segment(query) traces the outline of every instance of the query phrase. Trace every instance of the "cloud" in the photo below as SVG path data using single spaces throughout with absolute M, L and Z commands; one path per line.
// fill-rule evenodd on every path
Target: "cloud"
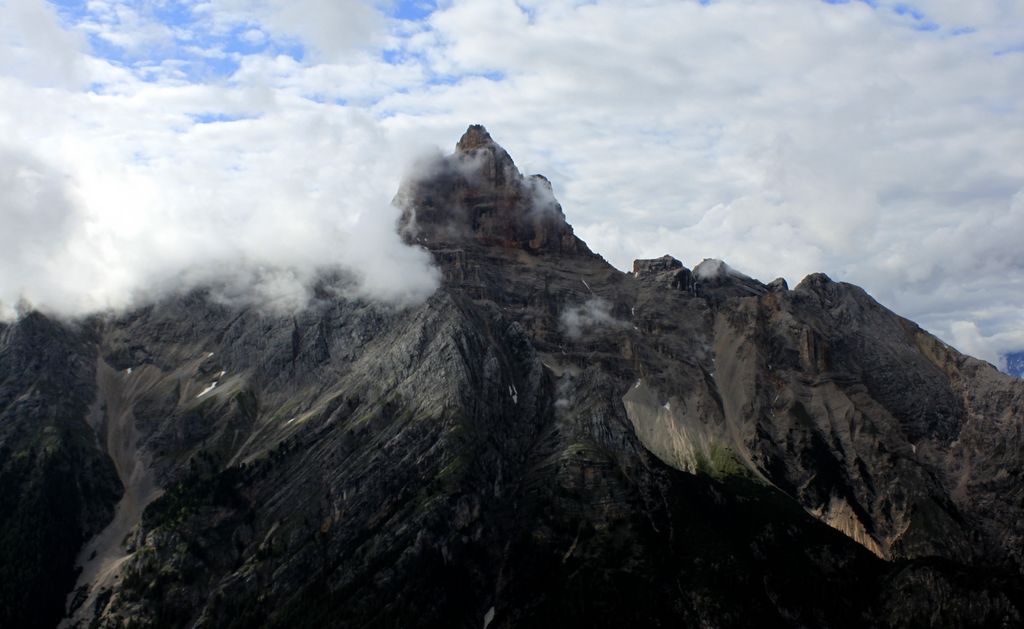
M 32 84 L 45 87 L 56 86 L 76 86 L 81 83 L 83 71 L 80 52 L 84 47 L 84 39 L 80 34 L 62 28 L 59 19 L 50 6 L 41 0 L 6 0 L 0 4 L 0 74 L 15 77 Z
M 1002 369 L 1006 368 L 1006 354 L 1024 349 L 1024 327 L 1016 330 L 988 335 L 984 334 L 975 321 L 954 321 L 951 325 L 951 343 L 962 351 L 976 357 L 987 361 Z
M 139 144 L 78 147 L 83 160 L 102 166 L 75 183 L 36 159 L 11 151 L 0 152 L 4 264 L 0 280 L 0 300 L 9 305 L 23 297 L 42 307 L 73 314 L 111 307 L 117 308 L 203 284 L 221 284 L 229 300 L 261 303 L 277 310 L 295 310 L 309 301 L 311 287 L 322 269 L 340 268 L 356 280 L 354 294 L 402 304 L 425 299 L 439 281 L 426 252 L 403 245 L 394 230 L 397 212 L 373 183 L 386 178 L 374 169 L 400 168 L 374 126 L 334 128 L 335 123 L 312 112 L 192 127 L 162 140 L 178 147 L 165 155 L 117 155 Z M 368 183 L 358 183 L 361 172 L 368 176 Z M 249 146 L 247 151 L 234 152 L 236 145 Z
M 258 24 L 271 37 L 296 40 L 321 60 L 337 60 L 353 50 L 371 43 L 383 34 L 384 18 L 369 1 L 361 0 L 211 0 L 198 9 L 225 30 L 237 25 Z M 254 31 L 247 29 L 244 34 L 248 36 Z
M 402 244 L 394 228 L 399 211 L 389 204 L 404 167 L 403 141 L 361 110 L 312 102 L 286 88 L 253 84 L 241 87 L 146 80 L 83 58 L 82 67 L 99 68 L 97 75 L 116 78 L 101 93 L 38 87 L 16 76 L 0 77 L 0 135 L 7 143 L 0 154 L 0 245 L 0 298 L 7 316 L 22 297 L 43 309 L 74 315 L 106 308 L 120 308 L 206 283 L 216 285 L 220 297 L 287 310 L 304 306 L 321 269 L 340 269 L 354 280 L 353 294 L 399 304 L 425 299 L 437 286 L 438 276 L 426 252 Z
M 240 36 L 241 39 L 251 45 L 258 46 L 266 42 L 266 35 L 259 29 L 252 28 L 243 32 Z
M 112 45 L 121 49 L 133 56 L 137 56 L 155 47 L 165 49 L 173 45 L 176 37 L 173 26 L 163 23 L 143 10 L 142 12 L 125 2 L 114 0 L 90 0 L 88 6 L 90 18 L 80 24 L 80 28 Z
M 593 298 L 578 306 L 567 308 L 560 316 L 560 323 L 567 336 L 572 339 L 578 339 L 589 329 L 596 327 L 624 328 L 627 323 L 614 317 L 611 312 L 611 305 L 608 301 L 601 298 Z
M 18 301 L 24 297 L 41 299 L 57 306 L 67 306 L 68 292 L 71 287 L 63 283 L 60 255 L 72 234 L 82 226 L 82 219 L 71 198 L 66 178 L 30 154 L 0 146 L 0 189 L 3 195 L 0 215 L 4 229 L 0 230 L 0 249 L 3 253 L 3 271 L 0 275 L 0 319 L 13 317 Z
M 390 237 L 390 199 L 409 156 L 423 146 L 449 147 L 471 121 L 483 123 L 526 173 L 545 173 L 575 232 L 619 268 L 628 269 L 632 259 L 671 253 L 692 265 L 706 257 L 720 258 L 762 280 L 784 275 L 792 284 L 814 270 L 861 285 L 888 306 L 953 342 L 969 343 L 958 321 L 975 324 L 985 356 L 1014 349 L 1024 324 L 1024 259 L 1014 235 L 1022 233 L 1024 60 L 1024 5 L 996 0 L 850 3 L 768 0 L 597 2 L 451 0 L 417 22 L 389 18 L 368 3 L 211 0 L 169 21 L 156 12 L 143 16 L 172 30 L 176 44 L 141 43 L 130 64 L 80 44 L 99 15 L 57 17 L 42 1 L 8 0 L 28 13 L 0 25 L 0 135 L 9 147 L 60 174 L 84 224 L 69 241 L 76 250 L 98 249 L 106 271 L 92 301 L 114 300 L 157 275 L 172 277 L 185 265 L 219 266 L 215 260 L 250 260 L 245 269 L 291 260 L 279 242 L 311 239 L 299 267 L 344 255 L 328 245 L 349 238 L 348 252 L 362 244 L 357 228 Z M 191 71 L 184 43 L 227 60 L 212 76 Z M 265 34 L 265 44 L 234 48 L 251 30 Z M 403 268 L 406 249 L 390 248 L 396 268 Z

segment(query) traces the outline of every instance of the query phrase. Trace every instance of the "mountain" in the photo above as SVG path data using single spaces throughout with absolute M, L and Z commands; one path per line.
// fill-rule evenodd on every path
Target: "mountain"
M 343 273 L 324 273 L 306 310 L 288 315 L 225 303 L 202 289 L 129 311 L 65 323 L 35 312 L 0 328 L 0 568 L 4 571 L 0 626 L 265 627 L 831 627 L 1020 626 L 1024 620 L 1024 383 L 949 347 L 851 285 L 811 274 L 791 290 L 783 279 L 764 284 L 712 259 L 688 269 L 673 257 L 635 261 L 631 274 L 618 271 L 576 237 L 543 176 L 524 177 L 482 126 L 471 126 L 450 155 L 424 163 L 398 190 L 399 232 L 409 244 L 429 249 L 443 277 L 440 288 L 422 304 L 400 308 L 353 297 Z

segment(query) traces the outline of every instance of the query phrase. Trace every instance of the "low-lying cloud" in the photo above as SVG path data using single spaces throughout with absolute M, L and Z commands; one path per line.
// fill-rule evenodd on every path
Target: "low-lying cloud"
M 567 336 L 572 339 L 578 339 L 589 330 L 600 327 L 609 328 L 622 328 L 628 325 L 625 321 L 619 320 L 613 316 L 611 303 L 602 298 L 595 297 L 588 300 L 581 305 L 567 308 L 560 316 L 560 323 Z
M 96 167 L 74 176 L 23 148 L 0 148 L 0 212 L 4 227 L 0 232 L 4 263 L 0 273 L 0 310 L 9 318 L 20 299 L 44 310 L 71 315 L 147 302 L 170 292 L 213 284 L 224 300 L 261 305 L 276 311 L 294 311 L 309 302 L 312 286 L 322 271 L 340 271 L 351 279 L 352 295 L 406 305 L 426 298 L 437 287 L 438 275 L 426 251 L 402 244 L 394 228 L 399 211 L 387 202 L 399 177 L 380 172 L 390 167 L 401 173 L 401 161 L 371 126 L 351 129 L 313 114 L 284 117 L 272 115 L 208 129 L 196 124 L 186 131 L 167 131 L 161 151 L 115 155 L 119 150 L 130 151 L 133 143 L 75 147 L 95 160 Z

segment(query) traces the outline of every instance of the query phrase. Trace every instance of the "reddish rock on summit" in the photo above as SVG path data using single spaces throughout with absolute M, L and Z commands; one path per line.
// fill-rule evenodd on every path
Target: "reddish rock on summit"
M 541 175 L 523 176 L 507 152 L 494 141 L 482 125 L 471 125 L 459 141 L 453 154 L 424 161 L 402 186 L 394 202 L 403 210 L 399 225 L 400 232 L 407 241 L 422 244 L 432 249 L 459 247 L 474 241 L 486 245 L 495 245 L 534 252 L 589 252 L 585 244 L 576 238 L 553 194 L 550 182 Z

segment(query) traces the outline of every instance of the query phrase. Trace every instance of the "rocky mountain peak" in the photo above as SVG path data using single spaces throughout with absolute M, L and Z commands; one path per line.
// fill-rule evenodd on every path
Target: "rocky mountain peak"
M 458 151 L 466 151 L 487 146 L 497 146 L 484 126 L 479 124 L 471 124 L 455 146 Z
M 633 274 L 637 277 L 644 277 L 658 274 L 664 272 L 672 271 L 684 268 L 681 261 L 667 254 L 659 258 L 653 259 L 638 259 L 633 261 Z
M 721 281 L 730 278 L 747 278 L 747 276 L 737 271 L 723 261 L 718 259 L 706 258 L 694 268 L 694 274 L 700 279 L 706 281 L 716 280 Z
M 659 258 L 653 259 L 634 259 L 632 273 L 634 278 L 644 281 L 648 281 L 674 289 L 687 291 L 691 291 L 695 288 L 694 278 L 692 272 L 682 264 L 682 262 L 670 255 L 665 255 Z
M 444 278 L 430 299 L 400 308 L 347 294 L 345 279 L 326 278 L 316 300 L 295 313 L 278 313 L 218 299 L 207 289 L 165 296 L 155 303 L 68 323 L 28 310 L 0 329 L 0 627 L 473 627 L 891 627 L 1024 627 L 1024 383 L 956 350 L 889 310 L 857 286 L 813 273 L 791 290 L 781 277 L 767 285 L 713 258 L 689 268 L 672 256 L 634 261 L 632 275 L 619 272 L 575 238 L 545 177 L 523 175 L 483 127 L 472 126 L 450 155 L 425 159 L 405 181 L 397 195 L 403 237 L 431 250 Z
M 576 238 L 553 194 L 551 183 L 541 175 L 524 177 L 506 150 L 494 141 L 482 125 L 471 125 L 459 141 L 453 154 L 426 159 L 404 181 L 394 202 L 403 210 L 398 229 L 405 240 L 435 249 L 460 248 L 472 244 L 523 250 L 535 253 L 564 253 L 587 252 L 586 245 Z

